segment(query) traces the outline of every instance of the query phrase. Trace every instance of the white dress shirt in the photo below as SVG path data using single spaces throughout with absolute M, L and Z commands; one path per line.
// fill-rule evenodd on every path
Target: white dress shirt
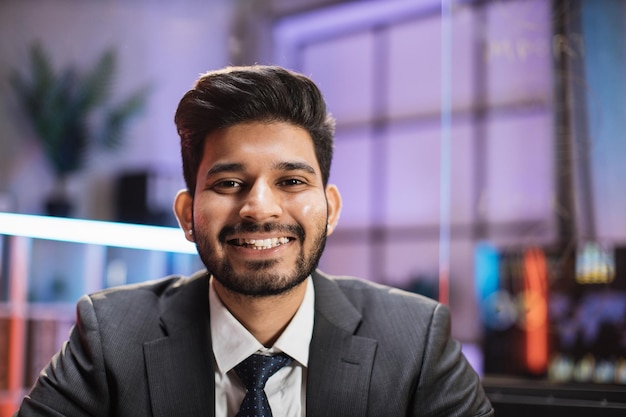
M 310 342 L 312 335 L 314 316 L 314 289 L 311 277 L 308 277 L 304 300 L 289 324 L 271 348 L 265 348 L 226 308 L 215 291 L 212 278 L 209 287 L 211 336 L 213 347 L 215 370 L 215 415 L 219 417 L 234 417 L 239 409 L 245 395 L 246 390 L 233 368 L 242 361 L 254 353 L 269 354 L 283 352 L 294 359 L 291 364 L 281 369 L 268 380 L 265 389 L 274 417 L 283 417 L 306 416 L 306 380 Z

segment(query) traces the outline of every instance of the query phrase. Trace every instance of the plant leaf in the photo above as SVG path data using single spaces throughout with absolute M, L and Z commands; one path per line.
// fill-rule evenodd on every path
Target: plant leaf
M 147 86 L 136 91 L 118 104 L 110 107 L 109 102 L 116 69 L 116 55 L 111 48 L 101 55 L 92 69 L 81 75 L 75 67 L 70 66 L 59 72 L 55 71 L 47 54 L 39 42 L 34 42 L 30 49 L 30 66 L 23 75 L 15 70 L 11 72 L 9 81 L 24 111 L 26 118 L 30 121 L 40 143 L 57 177 L 62 178 L 69 174 L 82 168 L 91 145 L 112 149 L 119 147 L 123 139 L 123 134 L 130 121 L 134 117 L 144 108 L 149 90 Z
M 85 109 L 92 109 L 108 101 L 110 96 L 116 69 L 116 56 L 113 50 L 107 50 L 101 56 L 92 70 L 85 74 L 84 79 L 80 82 L 78 90 L 79 94 L 78 101 L 81 107 Z
M 105 117 L 105 122 L 102 130 L 102 134 L 99 139 L 101 145 L 110 149 L 114 149 L 120 146 L 123 139 L 123 133 L 132 119 L 134 118 L 144 110 L 146 101 L 149 91 L 149 86 L 144 86 L 133 93 L 120 103 L 109 109 Z

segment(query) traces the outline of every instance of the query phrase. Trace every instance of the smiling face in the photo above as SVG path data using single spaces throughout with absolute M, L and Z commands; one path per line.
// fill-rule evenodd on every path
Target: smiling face
M 305 129 L 283 122 L 250 122 L 236 125 L 210 134 L 205 142 L 204 153 L 197 175 L 197 183 L 193 199 L 187 191 L 178 194 L 174 209 L 183 228 L 194 230 L 188 239 L 195 240 L 200 257 L 219 284 L 232 291 L 243 295 L 262 296 L 281 294 L 303 282 L 316 266 L 322 253 L 327 235 L 332 233 L 338 219 L 341 203 L 337 188 L 331 185 L 324 187 L 312 140 Z

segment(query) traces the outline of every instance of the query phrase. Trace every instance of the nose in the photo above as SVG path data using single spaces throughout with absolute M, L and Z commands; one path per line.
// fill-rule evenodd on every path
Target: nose
M 256 182 L 249 190 L 245 197 L 243 205 L 240 210 L 240 215 L 242 218 L 258 222 L 263 222 L 280 216 L 282 212 L 280 197 L 275 189 L 269 184 L 265 182 Z

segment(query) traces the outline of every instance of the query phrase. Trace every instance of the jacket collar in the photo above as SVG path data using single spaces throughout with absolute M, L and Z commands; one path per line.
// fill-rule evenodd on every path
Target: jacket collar
M 213 360 L 209 327 L 208 286 L 208 274 L 204 271 L 186 279 L 181 279 L 178 284 L 170 288 L 161 300 L 161 324 L 165 337 L 144 343 L 144 352 L 153 412 L 153 416 L 192 415 L 214 416 L 214 379 Z
M 208 274 L 204 272 L 183 280 L 168 290 L 161 303 L 161 319 L 164 337 L 144 343 L 144 351 L 149 387 L 154 416 L 189 415 L 215 416 L 215 386 L 212 347 L 210 336 L 208 297 Z M 355 335 L 363 317 L 343 293 L 337 282 L 317 270 L 313 275 L 315 290 L 315 313 L 313 333 L 310 349 L 307 382 L 307 417 L 323 417 L 331 415 L 354 417 L 366 415 L 368 394 L 377 344 L 376 340 Z M 204 390 L 188 388 L 204 387 Z
M 377 344 L 376 340 L 355 335 L 363 317 L 345 295 L 337 282 L 319 271 L 313 274 L 313 280 L 315 287 L 315 321 L 310 351 L 307 384 L 307 417 L 313 417 L 334 415 L 349 416 L 365 416 L 367 411 L 367 400 Z

